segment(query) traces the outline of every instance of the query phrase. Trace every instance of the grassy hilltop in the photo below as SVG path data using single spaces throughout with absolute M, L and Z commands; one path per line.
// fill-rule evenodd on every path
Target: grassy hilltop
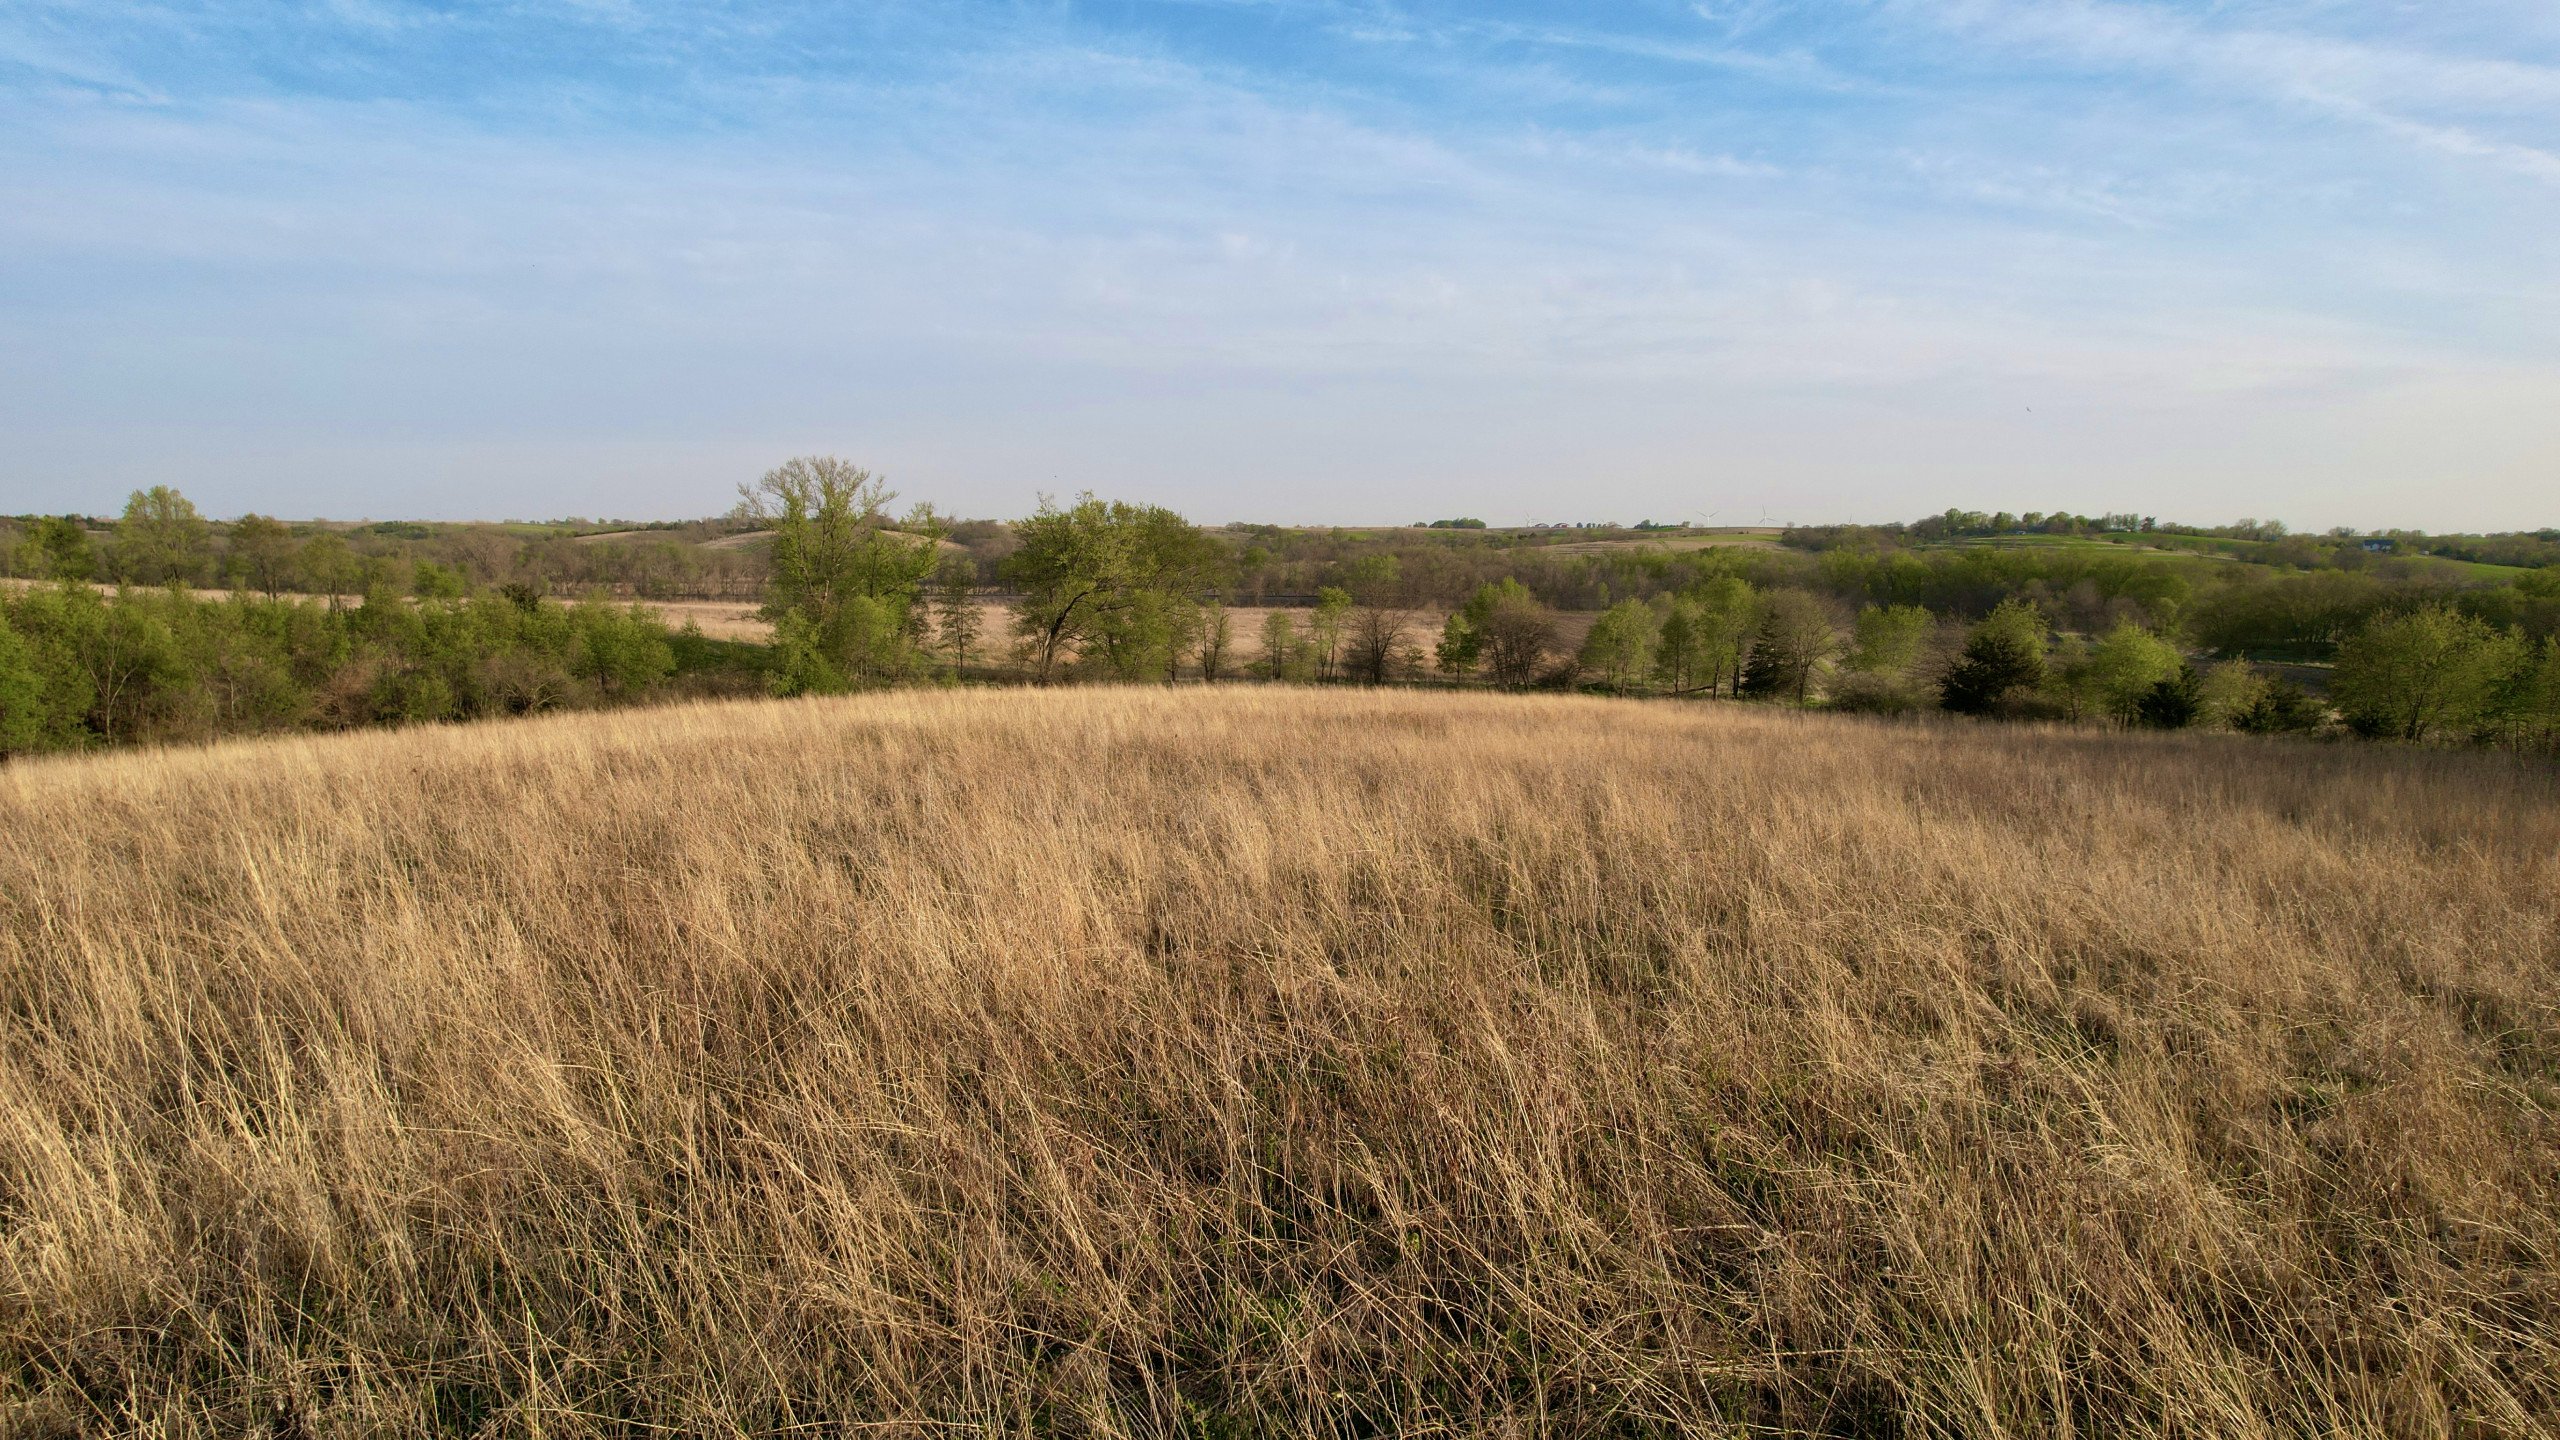
M 1594 699 L 1270 688 L 933 692 L 720 704 L 28 761 L 0 776 L 0 1430 L 188 1435 L 802 1433 L 1192 1434 L 2544 1435 L 2560 1405 L 2560 789 L 2547 762 L 2505 754 L 1934 724 Z

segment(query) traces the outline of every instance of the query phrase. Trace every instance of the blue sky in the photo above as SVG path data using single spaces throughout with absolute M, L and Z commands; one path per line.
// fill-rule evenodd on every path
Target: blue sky
M 1021 514 L 1041 490 L 1156 499 L 1205 520 L 1883 519 L 1959 505 L 2456 529 L 2560 524 L 2560 7 L 2544 1 L 1865 0 L 1549 6 L 1421 3 L 677 4 L 648 0 L 104 4 L 11 0 L 0 29 L 0 510 L 114 510 L 129 487 L 169 480 L 216 514 L 463 517 L 709 514 L 766 464 L 804 450 L 847 454 L 950 513 Z

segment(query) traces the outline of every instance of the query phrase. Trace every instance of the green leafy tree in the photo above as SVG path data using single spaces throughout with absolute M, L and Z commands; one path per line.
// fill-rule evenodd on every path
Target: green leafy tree
M 1789 697 L 1798 705 L 1807 704 L 1815 678 L 1838 649 L 1838 633 L 1820 601 L 1807 591 L 1788 588 L 1770 593 L 1742 670 L 1739 693 L 1760 698 Z
M 300 601 L 263 600 L 243 592 L 212 602 L 179 591 L 128 588 L 108 596 L 82 584 L 0 598 L 0 623 L 11 633 L 0 649 L 0 724 L 12 749 L 24 746 L 31 723 L 40 748 L 241 734 L 304 725 L 338 726 L 455 719 L 538 710 L 569 703 L 630 704 L 658 693 L 684 664 L 663 624 L 651 613 L 598 600 L 570 609 L 537 600 L 529 606 L 493 592 L 465 600 L 413 600 L 384 585 L 351 611 Z M 718 662 L 716 648 L 697 634 L 684 638 L 703 670 Z M 36 675 L 39 701 L 30 710 L 20 679 Z M 741 684 L 749 678 L 748 662 L 738 656 L 726 663 Z
M 1854 620 L 1848 651 L 1830 688 L 1830 702 L 1835 708 L 1876 713 L 1903 713 L 1921 707 L 1924 702 L 1915 675 L 1934 621 L 1926 610 L 1915 605 L 1866 605 Z
M 1917 605 L 1863 606 L 1854 623 L 1852 644 L 1842 666 L 1853 672 L 1899 680 L 1909 674 L 1917 664 L 1934 621 L 1927 610 Z
M 1581 668 L 1615 690 L 1627 690 L 1650 671 L 1662 622 L 1653 607 L 1641 601 L 1627 600 L 1613 605 L 1596 618 L 1577 658 Z
M 290 586 L 294 559 L 292 529 L 273 518 L 249 512 L 231 524 L 224 566 L 234 584 L 274 598 Z
M 2524 653 L 2514 673 L 2507 716 L 2509 733 L 2521 744 L 2544 748 L 2560 747 L 2560 637 L 2551 637 Z
M 2093 644 L 2073 655 L 2049 658 L 2048 673 L 2073 719 L 2092 712 L 2126 723 L 2138 722 L 2140 707 L 2158 684 L 2175 676 L 2184 662 L 2177 649 L 2138 623 L 2124 619 Z
M 343 610 L 346 598 L 360 589 L 362 572 L 359 558 L 345 539 L 336 533 L 325 531 L 308 539 L 301 548 L 298 561 L 304 588 L 326 596 L 332 612 Z
M 2288 679 L 2276 678 L 2265 682 L 2229 715 L 2230 725 L 2243 733 L 2264 735 L 2309 733 L 2319 728 L 2325 717 L 2322 707 L 2299 685 Z
M 1449 616 L 1434 647 L 1435 660 L 1441 672 L 1454 678 L 1461 678 L 1473 673 L 1482 659 L 1482 635 L 1461 610 Z
M 2041 612 L 2028 602 L 2008 599 L 1972 628 L 1962 654 L 1940 680 L 1940 703 L 1950 711 L 1966 714 L 1987 714 L 2014 692 L 2039 685 L 2045 674 L 2046 626 Z
M 1744 661 L 1761 624 L 1764 599 L 1748 582 L 1737 576 L 1717 576 L 1696 587 L 1690 594 L 1697 605 L 1697 645 L 1707 693 L 1714 694 L 1720 687 L 1737 691 Z
M 2236 716 L 2268 688 L 2269 681 L 2245 661 L 2231 660 L 2213 665 L 2203 673 L 2202 708 L 2198 723 L 2219 726 L 2232 726 Z
M 37 667 L 31 648 L 8 623 L 5 613 L 0 613 L 0 760 L 48 747 L 53 730 L 51 710 L 42 672 Z
M 22 545 L 28 557 L 21 566 L 37 577 L 84 583 L 98 577 L 97 555 L 86 530 L 68 516 L 50 516 L 37 519 Z
M 895 494 L 874 474 L 834 456 L 796 457 L 766 473 L 754 487 L 741 487 L 742 511 L 774 531 L 764 616 L 775 624 L 779 640 L 785 619 L 793 614 L 791 664 L 775 666 L 776 685 L 786 693 L 843 688 L 893 679 L 910 671 L 915 660 L 915 610 L 924 581 L 938 565 L 939 526 L 925 510 L 912 520 L 913 533 L 892 529 L 885 507 Z
M 2064 633 L 2051 636 L 2046 645 L 2039 695 L 2054 702 L 2063 718 L 2077 723 L 2105 712 L 2090 659 L 2093 646 L 2080 636 Z
M 817 623 L 803 611 L 787 610 L 774 623 L 769 665 L 770 688 L 779 695 L 834 694 L 849 688 L 847 678 L 832 658 Z
M 954 673 L 965 673 L 969 652 L 978 641 L 983 629 L 983 615 L 976 601 L 976 564 L 967 557 L 955 556 L 943 563 L 938 572 L 934 595 L 934 615 L 939 642 L 950 654 Z
M 1265 615 L 1260 638 L 1262 651 L 1259 668 L 1266 679 L 1296 681 L 1308 679 L 1313 673 L 1312 651 L 1287 610 L 1273 609 Z
M 2472 732 L 2493 717 L 2501 680 L 2515 670 L 2522 639 L 2443 606 L 2430 605 L 2404 614 L 2375 617 L 2340 647 L 2330 688 L 2348 726 L 2361 734 L 2413 741 Z
M 89 664 L 100 647 L 99 637 L 108 603 L 86 584 L 65 582 L 57 586 L 23 593 L 11 600 L 0 595 L 0 620 L 11 628 L 17 641 L 14 666 L 35 677 L 33 690 L 12 686 L 17 706 L 11 728 L 23 738 L 30 730 L 36 737 L 29 749 L 73 748 L 101 738 L 89 722 L 96 709 Z
M 244 593 L 222 602 L 181 606 L 177 628 L 194 673 L 192 689 L 177 708 L 185 716 L 185 728 L 197 735 L 251 734 L 288 728 L 307 721 L 311 707 L 309 691 L 296 669 L 291 647 L 305 636 L 283 613 L 285 607 L 257 601 Z
M 576 607 L 571 616 L 579 638 L 580 654 L 576 673 L 594 683 L 602 697 L 626 701 L 650 689 L 671 674 L 676 666 L 665 628 L 654 612 L 642 607 L 621 607 L 593 599 Z
M 1509 598 L 1528 598 L 1528 592 L 1517 580 L 1508 577 L 1497 583 L 1480 586 L 1444 623 L 1443 633 L 1435 649 L 1440 669 L 1453 676 L 1471 675 L 1484 658 L 1485 641 L 1484 626 L 1496 605 Z
M 206 578 L 211 554 L 210 529 L 193 504 L 173 488 L 161 485 L 132 493 L 111 541 L 111 559 L 118 580 L 140 584 L 200 584 Z
M 432 560 L 419 560 L 412 570 L 410 588 L 417 597 L 423 599 L 459 599 L 468 592 L 468 579 L 458 567 L 444 565 Z
M 1348 590 L 1338 587 L 1321 587 L 1308 619 L 1308 641 L 1313 652 L 1317 674 L 1331 678 L 1338 674 L 1346 623 L 1354 605 L 1353 597 Z
M 1150 640 L 1150 654 L 1160 659 L 1162 678 L 1169 684 L 1178 681 L 1184 658 L 1194 655 L 1206 622 L 1203 605 L 1186 596 L 1170 597 L 1165 607 L 1160 640 Z
M 1407 600 L 1401 562 L 1392 553 L 1369 553 L 1356 556 L 1341 565 L 1339 587 L 1350 595 L 1357 604 L 1364 607 L 1396 607 Z
M 1655 655 L 1655 680 L 1674 694 L 1687 692 L 1704 667 L 1699 634 L 1699 616 L 1697 603 L 1684 597 L 1666 596 L 1658 601 Z
M 1075 658 L 1100 671 L 1128 678 L 1167 673 L 1196 620 L 1196 596 L 1215 580 L 1222 559 L 1219 545 L 1177 514 L 1162 507 L 1099 500 L 1088 493 L 1064 509 L 1044 498 L 1037 514 L 1014 525 L 1019 547 L 1002 562 L 1005 575 L 1023 594 L 1014 607 L 1016 628 L 1040 680 L 1048 684 L 1063 661 Z
M 109 742 L 128 742 L 154 736 L 178 708 L 171 701 L 192 679 L 188 658 L 171 623 L 172 606 L 191 603 L 180 597 L 147 594 L 110 601 L 94 595 L 83 608 L 89 623 L 77 654 L 87 672 L 91 728 Z
M 1654 666 L 1656 679 L 1674 693 L 1715 692 L 1737 678 L 1760 619 L 1761 600 L 1749 584 L 1736 576 L 1717 576 L 1680 595 L 1659 599 Z
M 1531 684 L 1554 643 L 1555 615 L 1515 578 L 1507 577 L 1498 582 L 1480 587 L 1448 621 L 1437 649 L 1441 669 L 1455 676 L 1471 673 L 1480 661 L 1495 684 L 1513 689 Z

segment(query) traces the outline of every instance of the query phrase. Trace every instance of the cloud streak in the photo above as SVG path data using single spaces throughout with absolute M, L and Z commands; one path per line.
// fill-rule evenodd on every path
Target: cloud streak
M 2530 238 L 2555 215 L 2550 70 L 2522 59 L 2468 58 L 2424 37 L 2284 31 L 2273 8 L 2208 19 L 2160 5 L 1989 3 L 1594 10 L 1570 29 L 1458 7 L 1160 5 L 1098 16 L 1075 10 L 530 4 L 450 13 L 374 0 L 287 12 L 213 4 L 149 13 L 52 4 L 1 37 L 0 279 L 21 342 L 0 358 L 0 418 L 26 440 L 0 482 L 35 505 L 100 509 L 136 479 L 191 464 L 218 496 L 267 509 L 385 514 L 406 496 L 471 510 L 539 484 L 557 511 L 684 512 L 709 506 L 756 456 L 811 444 L 862 452 L 947 504 L 1005 510 L 1067 471 L 1205 513 L 1396 518 L 1413 509 L 1528 507 L 1564 466 L 1595 472 L 1579 492 L 1669 514 L 1703 485 L 1873 516 L 2001 500 L 2123 509 L 2136 460 L 2150 493 L 2311 521 L 2448 523 L 2432 514 L 2333 509 L 2340 475 L 2364 504 L 2443 505 L 2442 485 L 2394 487 L 2430 423 L 2465 426 L 2476 523 L 2534 523 L 2550 479 L 2529 458 L 2553 425 L 2458 397 L 2560 397 L 2553 260 Z M 2312 418 L 2326 406 L 2378 437 L 2316 484 L 2270 455 L 2334 452 Z M 372 441 L 383 459 L 351 493 L 342 459 Z
M 2092 0 L 1918 0 L 1916 13 L 1973 41 L 2092 65 L 2128 67 L 2218 89 L 2241 99 L 2270 98 L 2369 123 L 2384 133 L 2449 154 L 2486 159 L 2515 174 L 2554 184 L 2553 155 L 2531 144 L 2486 136 L 2464 126 L 2419 118 L 2433 111 L 2520 123 L 2550 134 L 2560 113 L 2560 64 L 2439 53 L 2413 43 L 2375 43 L 2241 26 L 2217 27 L 2163 6 Z

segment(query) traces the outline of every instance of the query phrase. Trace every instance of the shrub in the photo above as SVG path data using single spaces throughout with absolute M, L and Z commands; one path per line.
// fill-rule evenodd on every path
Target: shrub
M 2380 616 L 2367 623 L 2340 649 L 2331 690 L 2348 725 L 2359 734 L 2416 741 L 2436 736 L 2471 734 L 2493 719 L 2501 683 L 2517 667 L 2523 647 L 2521 638 L 2439 605 L 2403 614 Z
M 1860 671 L 1845 671 L 1832 680 L 1827 703 L 1830 708 L 1851 713 L 1890 715 L 1908 714 L 1929 707 L 1932 698 L 1923 690 L 1903 677 Z
M 2036 686 L 2044 676 L 2046 626 L 2039 611 L 2025 602 L 2007 601 L 1971 630 L 1961 656 L 1940 681 L 1940 703 L 1951 712 L 1980 715 L 1990 713 L 2014 692 Z
M 2263 735 L 2308 733 L 2319 728 L 2325 718 L 2324 708 L 2297 684 L 2287 679 L 2278 678 L 2267 682 L 2255 695 L 2233 713 L 2230 720 L 2233 728 L 2245 733 Z
M 206 601 L 179 591 L 130 590 L 107 596 L 85 585 L 62 585 L 0 600 L 0 754 L 108 743 L 198 739 L 306 726 L 336 727 L 476 718 L 578 705 L 637 703 L 666 692 L 671 681 L 691 676 L 695 688 L 738 688 L 760 673 L 763 648 L 671 636 L 656 614 L 594 601 L 574 608 L 498 594 L 417 602 L 381 586 L 353 611 L 312 601 L 260 599 L 246 594 Z
M 2133 705 L 2133 719 L 2146 727 L 2160 729 L 2180 729 L 2194 724 L 2203 710 L 2203 679 L 2192 665 L 2181 664 L 2175 673 L 2154 682 Z

